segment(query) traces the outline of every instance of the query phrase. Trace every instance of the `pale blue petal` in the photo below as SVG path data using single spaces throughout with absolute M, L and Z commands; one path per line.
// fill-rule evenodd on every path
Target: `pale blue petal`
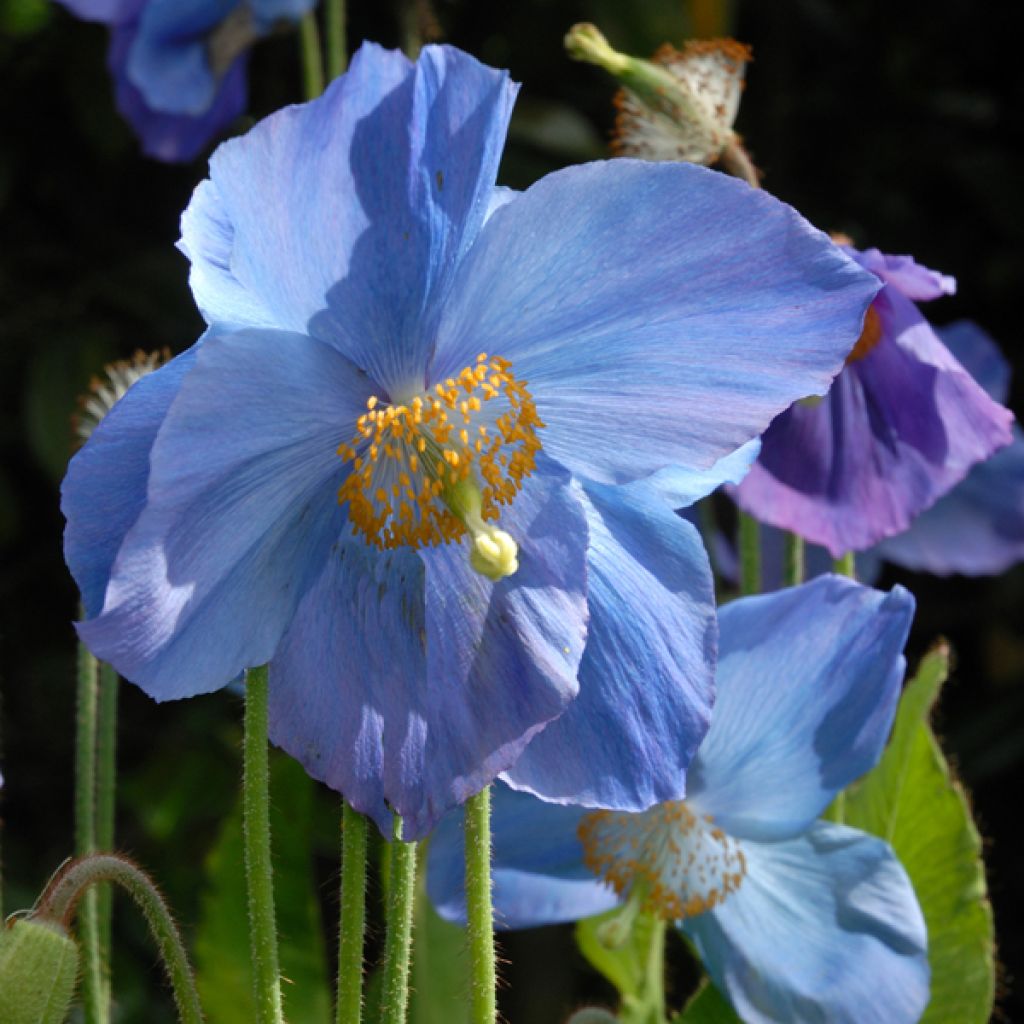
M 146 505 L 125 538 L 112 569 L 102 612 L 78 627 L 90 649 L 159 700 L 216 690 L 245 668 L 269 661 L 303 593 L 319 571 L 345 520 L 336 493 L 344 472 L 335 448 L 354 430 L 354 420 L 365 407 L 365 378 L 331 347 L 291 333 L 251 329 L 206 337 L 164 420 L 152 448 Z
M 724 484 L 739 484 L 743 479 L 759 456 L 761 448 L 760 438 L 756 438 L 719 460 L 708 470 L 686 470 L 674 465 L 658 471 L 646 480 L 625 486 L 653 487 L 672 508 L 679 509 L 687 507 L 711 493 Z
M 492 790 L 492 833 L 495 924 L 500 928 L 515 929 L 573 921 L 609 910 L 620 902 L 612 889 L 597 879 L 583 864 L 583 849 L 577 837 L 577 826 L 586 812 L 579 807 L 551 805 L 497 783 Z M 443 917 L 462 923 L 465 919 L 463 819 L 461 812 L 443 818 L 430 841 L 427 869 L 427 888 L 430 899 Z
M 994 339 L 985 331 L 971 320 L 960 320 L 936 330 L 940 339 L 960 364 L 988 394 L 993 400 L 1001 404 L 1006 404 L 1010 389 L 1011 367 Z
M 712 574 L 698 532 L 670 509 L 652 488 L 644 492 L 639 484 L 623 488 L 588 483 L 583 491 L 590 536 L 587 560 L 590 622 L 587 644 L 580 670 L 580 694 L 565 713 L 534 739 L 505 777 L 512 785 L 553 801 L 639 812 L 657 802 L 682 798 L 686 788 L 686 770 L 708 727 L 713 699 L 717 632 Z
M 387 830 L 390 817 L 385 803 L 402 814 L 406 838 L 422 838 L 443 814 L 480 789 L 512 764 L 530 738 L 572 700 L 586 633 L 586 522 L 563 471 L 531 476 L 501 523 L 519 542 L 519 570 L 497 585 L 471 570 L 466 542 L 413 552 L 375 553 L 361 539 L 344 541 L 304 601 L 271 666 L 271 736 L 313 774 L 335 788 Z
M 642 477 L 668 465 L 703 471 L 762 432 L 772 418 L 795 399 L 825 392 L 861 329 L 864 311 L 880 284 L 786 205 L 727 176 L 686 164 L 658 164 L 621 159 L 569 168 L 549 175 L 493 214 L 461 266 L 439 328 L 431 380 L 455 374 L 482 350 L 511 360 L 515 375 L 528 383 L 546 428 L 541 437 L 547 452 L 578 475 L 618 484 Z
M 80 591 L 86 617 L 95 616 L 102 608 L 111 570 L 123 540 L 144 507 L 149 477 L 150 453 L 158 431 L 184 377 L 193 366 L 198 348 L 194 347 L 135 383 L 99 424 L 84 447 L 72 458 L 61 487 L 61 508 L 67 522 L 64 537 L 64 557 Z
M 852 828 L 817 822 L 806 835 L 776 844 L 742 843 L 748 872 L 738 888 L 713 910 L 683 922 L 683 929 L 694 941 L 710 975 L 748 1024 L 915 1024 L 928 1004 L 930 979 L 925 923 L 909 879 L 887 843 Z
M 731 602 L 719 610 L 720 640 L 716 703 L 712 726 L 691 767 L 688 800 L 733 836 L 760 840 L 792 837 L 808 827 L 838 791 L 875 765 L 890 731 L 905 665 L 902 653 L 914 610 L 913 596 L 899 586 L 886 595 L 841 577 L 823 576 L 799 587 Z

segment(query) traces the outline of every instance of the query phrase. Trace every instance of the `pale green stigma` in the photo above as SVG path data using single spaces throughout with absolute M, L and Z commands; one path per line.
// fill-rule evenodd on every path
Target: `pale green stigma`
M 485 521 L 482 516 L 482 497 L 480 489 L 475 480 L 470 477 L 459 481 L 443 493 L 444 503 L 464 525 L 471 536 L 470 566 L 478 573 L 495 582 L 515 573 L 519 569 L 517 543 L 507 532 Z

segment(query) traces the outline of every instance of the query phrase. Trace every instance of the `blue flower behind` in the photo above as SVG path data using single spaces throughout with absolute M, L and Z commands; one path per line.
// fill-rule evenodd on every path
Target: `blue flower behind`
M 776 594 L 738 600 L 722 607 L 717 700 L 712 725 L 690 768 L 687 799 L 665 803 L 638 814 L 553 805 L 500 785 L 494 793 L 494 877 L 497 920 L 512 929 L 572 920 L 609 910 L 624 899 L 637 899 L 647 910 L 678 922 L 699 952 L 711 977 L 750 1024 L 786 1021 L 803 1024 L 907 1024 L 918 1020 L 928 1000 L 929 976 L 924 921 L 908 877 L 887 843 L 852 828 L 817 820 L 836 793 L 876 764 L 891 728 L 905 665 L 901 654 L 913 613 L 913 598 L 899 587 L 887 595 L 830 575 Z M 464 915 L 461 831 L 457 815 L 444 819 L 431 841 L 427 889 L 442 915 L 459 921 Z
M 167 162 L 190 161 L 244 112 L 247 101 L 246 68 L 250 46 L 280 23 L 296 20 L 315 6 L 317 0 L 59 0 L 80 18 L 105 24 L 112 29 L 108 65 L 115 84 L 117 109 L 131 123 L 147 155 Z
M 387 829 L 393 807 L 414 837 L 503 770 L 546 798 L 637 810 L 681 795 L 689 758 L 708 727 L 717 631 L 711 576 L 699 538 L 641 478 L 675 466 L 662 484 L 676 493 L 702 493 L 733 471 L 734 453 L 795 397 L 825 390 L 842 363 L 878 284 L 784 204 L 703 168 L 618 161 L 568 168 L 517 194 L 493 185 L 516 89 L 506 76 L 449 47 L 426 47 L 417 63 L 368 43 L 320 100 L 281 111 L 218 150 L 182 221 L 192 289 L 209 328 L 197 345 L 129 390 L 72 462 L 63 489 L 66 559 L 84 595 L 83 641 L 158 700 L 218 690 L 248 666 L 270 662 L 271 738 Z

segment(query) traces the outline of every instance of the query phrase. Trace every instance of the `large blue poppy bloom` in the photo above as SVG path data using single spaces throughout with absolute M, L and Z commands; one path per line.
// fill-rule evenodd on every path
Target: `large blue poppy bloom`
M 786 205 L 702 168 L 614 160 L 553 173 L 520 195 L 493 186 L 515 88 L 506 76 L 451 48 L 426 48 L 417 62 L 368 44 L 320 100 L 283 110 L 219 149 L 184 218 L 182 247 L 192 262 L 191 285 L 210 328 L 199 344 L 130 389 L 72 462 L 63 490 L 66 555 L 87 609 L 79 634 L 94 651 L 159 700 L 219 689 L 247 666 L 270 662 L 271 738 L 385 827 L 395 807 L 412 837 L 513 763 L 531 738 L 583 694 L 516 767 L 518 784 L 549 797 L 637 809 L 681 795 L 686 764 L 708 725 L 716 636 L 712 582 L 701 544 L 652 488 L 618 486 L 675 465 L 666 486 L 700 493 L 728 473 L 733 453 L 795 397 L 829 387 L 878 284 Z
M 816 820 L 837 792 L 877 763 L 892 723 L 904 670 L 902 650 L 913 613 L 913 598 L 899 587 L 887 595 L 831 575 L 787 591 L 734 601 L 722 608 L 717 702 L 711 728 L 690 768 L 688 796 L 635 814 L 553 805 L 501 786 L 493 793 L 494 893 L 497 921 L 507 928 L 520 928 L 573 920 L 603 912 L 628 897 L 680 925 L 698 950 L 710 975 L 747 1023 L 909 1024 L 920 1018 L 930 990 L 925 925 L 908 877 L 887 843 L 855 829 Z M 431 841 L 427 889 L 442 915 L 464 919 L 462 832 L 455 814 L 442 822 Z
M 762 521 L 793 532 L 828 549 L 836 557 L 850 550 L 860 551 L 907 529 L 913 519 L 959 483 L 973 466 L 1010 442 L 1012 414 L 986 394 L 950 353 L 914 304 L 952 292 L 953 280 L 918 265 L 909 256 L 889 256 L 872 249 L 861 252 L 848 247 L 849 252 L 884 283 L 866 318 L 864 332 L 824 401 L 801 401 L 778 417 L 764 435 L 761 456 L 734 495 L 741 507 Z
M 132 125 L 147 155 L 166 161 L 186 161 L 195 157 L 212 139 L 223 133 L 247 106 L 246 68 L 250 46 L 280 23 L 295 20 L 314 7 L 317 0 L 59 0 L 78 17 L 108 25 L 112 34 L 107 64 L 114 80 L 117 109 Z

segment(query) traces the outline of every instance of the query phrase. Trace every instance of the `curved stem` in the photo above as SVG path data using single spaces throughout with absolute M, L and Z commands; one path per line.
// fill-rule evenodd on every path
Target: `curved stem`
M 80 901 L 84 902 L 98 883 L 112 882 L 126 889 L 145 916 L 168 973 L 182 1024 L 201 1024 L 203 1018 L 196 988 L 182 940 L 167 906 L 156 887 L 146 874 L 128 860 L 112 854 L 96 854 L 73 862 L 55 876 L 41 897 L 39 906 L 33 917 L 58 921 L 68 930 Z
M 408 1009 L 416 862 L 416 844 L 401 841 L 401 818 L 396 814 L 393 838 L 389 848 L 390 862 L 387 904 L 387 927 L 382 997 L 381 1024 L 405 1024 Z
M 79 641 L 77 660 L 77 705 L 75 799 L 75 852 L 80 858 L 96 851 L 96 749 L 98 698 L 98 663 L 90 651 Z M 82 979 L 83 1007 L 86 1024 L 105 1024 L 108 1018 L 108 1002 L 104 997 L 103 970 L 101 958 L 97 891 L 88 891 L 85 896 L 80 915 L 78 933 L 82 950 Z
M 97 849 L 106 852 L 113 851 L 116 803 L 117 706 L 118 702 L 119 676 L 112 666 L 102 662 L 99 666 L 98 723 L 97 736 L 96 785 L 96 814 L 95 837 Z M 109 1004 L 110 982 L 110 962 L 112 915 L 112 889 L 105 883 L 97 888 L 97 905 L 99 954 L 102 971 L 105 998 Z
M 760 188 L 760 174 L 739 139 L 734 137 L 725 147 L 720 154 L 719 159 L 724 170 L 728 173 L 745 181 L 753 188 Z
M 342 827 L 342 882 L 336 1010 L 336 1024 L 360 1024 L 362 1016 L 365 917 L 367 864 L 367 819 L 350 806 L 346 800 L 343 804 Z
M 762 585 L 761 572 L 760 529 L 759 522 L 746 513 L 739 511 L 739 536 L 741 583 L 741 595 L 759 594 Z
M 470 954 L 471 1010 L 470 1019 L 473 1024 L 493 1024 L 496 1019 L 496 968 L 494 942 L 491 872 L 490 791 L 489 785 L 465 802 L 465 884 L 467 907 L 467 924 Z
M 308 101 L 322 95 L 324 87 L 324 77 L 320 47 L 319 31 L 314 10 L 304 14 L 300 22 L 300 42 L 305 96 Z
M 251 952 L 253 965 L 255 999 L 258 1024 L 283 1024 L 283 1018 L 273 889 L 269 816 L 268 702 L 268 669 L 264 666 L 247 671 L 244 723 L 243 830 Z
M 784 586 L 797 586 L 805 580 L 805 544 L 803 538 L 791 533 L 787 533 L 785 540 L 784 573 Z
M 347 64 L 347 45 L 345 0 L 326 0 L 326 17 L 325 28 L 327 39 L 327 74 L 329 80 L 333 80 L 345 71 Z

